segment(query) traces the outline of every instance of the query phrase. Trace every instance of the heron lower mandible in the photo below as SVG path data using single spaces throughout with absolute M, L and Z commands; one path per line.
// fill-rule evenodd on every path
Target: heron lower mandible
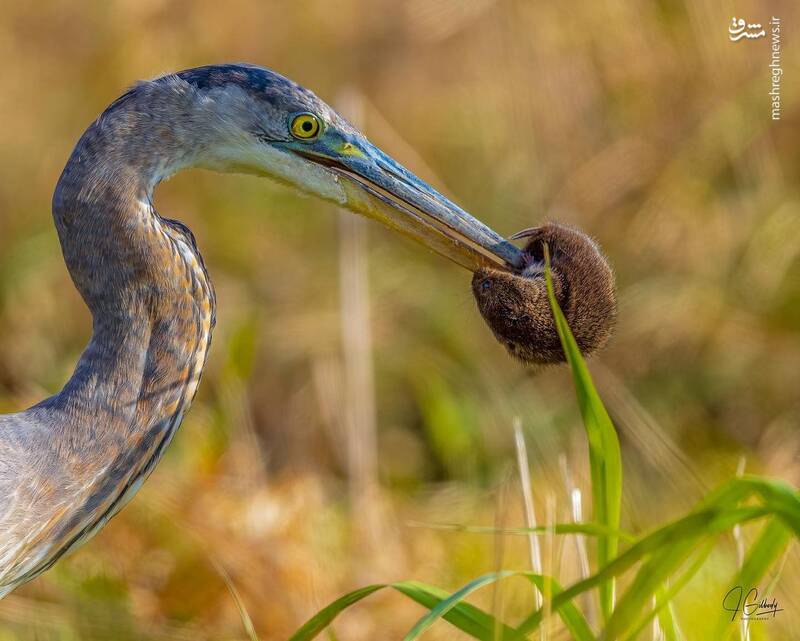
M 184 168 L 195 167 L 268 176 L 380 221 L 470 269 L 521 267 L 520 251 L 390 158 L 311 92 L 270 70 L 242 63 L 195 68 L 137 84 L 108 107 L 80 138 L 58 182 L 53 199 L 53 214 L 64 257 L 74 283 L 93 315 L 93 335 L 71 378 L 59 393 L 20 413 L 0 416 L 0 597 L 50 568 L 61 556 L 89 539 L 131 499 L 163 454 L 195 395 L 215 324 L 215 293 L 191 232 L 182 223 L 159 216 L 151 201 L 157 183 Z

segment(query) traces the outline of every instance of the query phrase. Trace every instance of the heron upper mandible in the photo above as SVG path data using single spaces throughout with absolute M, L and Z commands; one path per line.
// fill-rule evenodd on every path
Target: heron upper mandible
M 152 194 L 158 183 L 183 168 L 195 167 L 268 176 L 382 222 L 468 268 L 513 269 L 523 266 L 520 251 L 386 155 L 313 93 L 270 70 L 247 64 L 227 64 L 195 68 L 137 84 L 110 105 L 83 134 L 65 166 L 53 196 L 53 214 L 66 265 L 93 318 L 93 334 L 72 376 L 59 393 L 22 412 L 0 416 L 0 597 L 45 571 L 67 552 L 88 540 L 131 499 L 160 459 L 194 398 L 205 362 L 215 321 L 215 293 L 191 232 L 182 223 L 162 217 L 153 207 Z

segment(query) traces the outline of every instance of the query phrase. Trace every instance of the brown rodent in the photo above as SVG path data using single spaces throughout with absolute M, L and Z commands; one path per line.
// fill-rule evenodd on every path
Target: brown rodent
M 544 242 L 549 247 L 554 293 L 582 353 L 588 355 L 602 347 L 609 339 L 616 315 L 616 303 L 614 274 L 597 244 L 583 232 L 559 223 L 549 222 L 516 234 L 512 238 L 530 238 L 524 250 L 526 264 L 519 274 L 484 267 L 474 273 L 472 290 L 481 314 L 497 338 L 513 356 L 528 364 L 564 363 L 565 359 L 548 300 L 544 272 Z

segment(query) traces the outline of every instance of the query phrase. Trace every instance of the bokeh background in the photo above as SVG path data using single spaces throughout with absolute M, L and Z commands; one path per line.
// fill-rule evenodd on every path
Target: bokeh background
M 688 508 L 707 488 L 743 469 L 800 482 L 800 211 L 799 6 L 791 2 L 686 2 L 536 3 L 518 0 L 204 1 L 114 0 L 92 3 L 45 0 L 35 3 L 5 2 L 0 17 L 0 122 L 0 412 L 20 410 L 61 388 L 89 337 L 90 321 L 63 265 L 49 210 L 53 186 L 77 137 L 102 109 L 136 79 L 211 62 L 247 61 L 273 68 L 307 86 L 358 122 L 374 142 L 504 235 L 551 217 L 577 225 L 598 239 L 617 271 L 620 309 L 615 338 L 590 367 L 622 437 L 625 481 L 623 520 L 628 530 L 645 531 Z M 413 578 L 451 589 L 486 571 L 529 568 L 526 539 L 435 528 L 437 524 L 501 527 L 524 526 L 513 426 L 518 420 L 527 443 L 538 520 L 570 520 L 569 489 L 588 489 L 584 438 L 567 369 L 528 371 L 509 359 L 480 319 L 469 291 L 469 273 L 378 227 L 262 179 L 190 171 L 159 188 L 158 210 L 192 227 L 217 288 L 219 321 L 199 396 L 163 461 L 136 499 L 90 543 L 44 576 L 0 602 L 0 639 L 242 639 L 246 635 L 222 573 L 235 583 L 262 639 L 282 639 L 335 596 L 369 582 Z M 680 602 L 679 621 L 689 639 L 706 639 L 737 561 L 734 541 L 725 541 Z M 388 592 L 372 597 L 336 621 L 336 639 L 399 639 L 423 610 Z M 770 120 L 769 40 L 729 42 L 727 29 L 733 15 L 766 24 L 773 14 L 783 20 L 782 120 Z M 800 623 L 800 564 L 795 546 L 774 589 L 785 611 L 753 631 L 757 638 L 788 639 Z M 512 620 L 531 603 L 530 587 L 510 582 L 474 601 Z M 566 583 L 578 575 L 580 555 L 570 538 L 551 544 L 545 563 Z M 432 639 L 460 638 L 443 622 L 427 635 Z

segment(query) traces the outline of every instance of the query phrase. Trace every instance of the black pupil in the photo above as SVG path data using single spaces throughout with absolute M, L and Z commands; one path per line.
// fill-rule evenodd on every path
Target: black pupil
M 305 132 L 309 132 L 311 131 L 313 126 L 311 121 L 306 120 L 308 121 L 303 122 L 301 126 L 302 128 Z

